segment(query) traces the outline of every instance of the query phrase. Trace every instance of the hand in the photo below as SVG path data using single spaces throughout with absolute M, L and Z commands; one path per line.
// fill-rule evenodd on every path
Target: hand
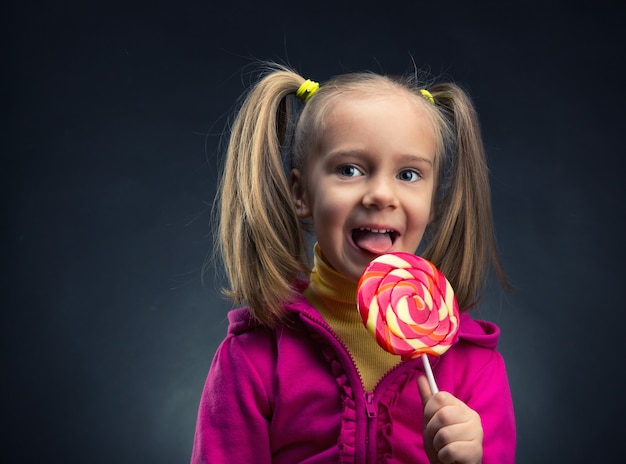
M 482 450 L 483 430 L 480 417 L 477 413 L 451 394 L 443 391 L 433 395 L 425 376 L 420 376 L 417 381 L 420 394 L 424 407 L 424 429 L 423 436 L 425 449 L 431 464 L 480 464 L 482 457 Z

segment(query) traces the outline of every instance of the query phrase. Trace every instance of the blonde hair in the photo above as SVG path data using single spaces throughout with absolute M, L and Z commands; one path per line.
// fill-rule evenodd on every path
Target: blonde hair
M 285 170 L 290 167 L 302 168 L 308 155 L 324 131 L 325 116 L 334 103 L 345 94 L 363 93 L 408 92 L 430 115 L 437 141 L 436 163 L 438 179 L 433 207 L 434 219 L 428 229 L 428 244 L 423 254 L 445 274 L 455 290 L 460 307 L 465 311 L 476 303 L 491 265 L 503 284 L 508 287 L 508 282 L 498 259 L 492 219 L 487 166 L 477 118 L 469 97 L 456 84 L 438 84 L 428 88 L 436 101 L 435 106 L 421 95 L 419 83 L 413 77 L 395 78 L 369 73 L 354 73 L 338 76 L 323 84 L 300 113 L 294 95 L 305 79 L 286 67 L 272 66 L 246 96 L 232 126 L 220 189 L 219 246 L 231 286 L 225 293 L 239 303 L 246 301 L 254 318 L 263 325 L 272 327 L 284 317 L 284 304 L 294 299 L 296 279 L 310 273 L 302 225 L 295 211 Z M 283 154 L 288 154 L 290 164 L 286 166 Z
M 446 276 L 453 286 L 461 311 L 468 310 L 478 302 L 486 284 L 489 268 L 508 291 L 511 287 L 499 259 L 493 223 L 488 168 L 478 118 L 469 96 L 456 84 L 442 83 L 429 87 L 438 111 L 445 117 L 452 137 L 447 139 L 442 171 L 440 172 L 434 207 L 435 216 L 428 230 L 428 244 L 422 256 L 435 264 Z

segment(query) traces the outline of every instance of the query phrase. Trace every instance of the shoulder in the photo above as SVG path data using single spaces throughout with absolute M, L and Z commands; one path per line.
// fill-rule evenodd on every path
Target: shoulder
M 304 296 L 299 296 L 296 300 L 285 305 L 285 318 L 274 327 L 269 327 L 259 323 L 253 316 L 248 307 L 243 307 L 232 310 L 228 313 L 228 327 L 226 336 L 220 347 L 221 350 L 237 350 L 253 353 L 255 358 L 264 355 L 275 356 L 277 342 L 279 338 L 283 344 L 289 340 L 302 341 L 303 321 L 302 315 L 314 313 L 315 309 L 310 305 Z
M 504 369 L 503 359 L 497 348 L 500 332 L 497 325 L 489 321 L 475 320 L 466 313 L 462 313 L 457 342 L 441 358 L 441 368 L 451 368 L 451 374 L 460 375 L 466 379 L 479 375 L 479 373 L 493 370 L 500 371 Z
M 460 319 L 460 323 L 458 335 L 459 341 L 485 348 L 491 349 L 495 349 L 497 346 L 500 334 L 500 330 L 498 326 L 492 322 L 481 320 L 475 320 L 467 313 L 462 313 Z
M 256 321 L 252 315 L 249 307 L 242 307 L 230 311 L 228 314 L 228 327 L 227 336 L 237 336 L 251 332 L 268 334 L 276 331 L 276 329 L 265 326 Z M 292 326 L 295 320 L 299 319 L 299 316 L 304 313 L 315 314 L 316 310 L 311 305 L 303 296 L 299 296 L 296 300 L 285 305 L 285 319 L 279 324 L 279 328 Z
M 271 392 L 276 390 L 273 386 L 280 376 L 289 377 L 291 381 L 298 381 L 293 376 L 301 376 L 305 365 L 310 372 L 320 368 L 319 343 L 313 334 L 309 318 L 302 315 L 314 312 L 314 308 L 304 299 L 286 305 L 287 318 L 274 328 L 269 328 L 258 323 L 252 316 L 248 308 L 244 307 L 232 310 L 228 315 L 229 324 L 227 335 L 216 351 L 211 370 L 214 378 L 221 372 L 230 377 L 223 382 L 260 382 L 259 391 Z
M 440 388 L 451 392 L 460 399 L 466 402 L 470 402 L 479 410 L 485 408 L 480 401 L 493 401 L 488 398 L 493 394 L 501 395 L 508 391 L 508 381 L 505 362 L 497 347 L 500 330 L 493 322 L 474 320 L 467 314 L 462 314 L 457 343 L 435 361 L 437 368 L 437 378 L 441 383 Z
M 227 336 L 234 336 L 253 330 L 263 328 L 253 318 L 248 307 L 242 307 L 230 311 L 228 314 L 228 329 Z

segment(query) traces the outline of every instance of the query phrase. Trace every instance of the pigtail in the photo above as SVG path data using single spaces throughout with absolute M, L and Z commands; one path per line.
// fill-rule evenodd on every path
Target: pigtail
M 493 222 L 489 183 L 489 173 L 477 115 L 471 101 L 465 92 L 456 85 L 447 83 L 435 85 L 429 89 L 440 111 L 448 122 L 450 129 L 450 140 L 443 142 L 446 146 L 434 208 L 435 215 L 431 228 L 432 239 L 422 255 L 436 264 L 447 277 L 454 288 L 460 308 L 466 310 L 474 306 L 483 291 L 490 265 L 504 287 L 509 288 L 509 283 L 498 258 Z
M 220 192 L 219 244 L 231 286 L 225 293 L 237 303 L 246 302 L 254 318 L 263 325 L 272 326 L 283 316 L 283 304 L 294 297 L 293 283 L 298 275 L 308 271 L 303 261 L 305 243 L 298 218 L 294 208 L 282 160 L 282 153 L 287 144 L 289 124 L 294 112 L 291 96 L 305 79 L 284 68 L 272 71 L 262 78 L 246 97 L 234 121 L 228 145 Z

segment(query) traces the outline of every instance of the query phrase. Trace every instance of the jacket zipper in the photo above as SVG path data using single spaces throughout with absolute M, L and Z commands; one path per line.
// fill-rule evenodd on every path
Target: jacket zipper
M 326 321 L 317 319 L 306 313 L 300 313 L 310 320 L 323 327 L 326 331 L 332 335 L 339 344 L 345 351 L 350 359 L 360 381 L 364 392 L 365 403 L 367 419 L 366 425 L 365 444 L 365 455 L 364 457 L 368 462 L 372 456 L 369 449 L 370 443 L 370 432 L 373 423 L 377 415 L 377 407 L 374 403 L 374 393 L 365 391 L 363 386 L 363 382 L 361 374 L 353 358 L 352 354 L 343 341 Z M 373 456 L 375 457 L 375 452 Z
M 370 442 L 370 432 L 377 416 L 377 406 L 374 401 L 374 393 L 383 380 L 390 374 L 401 366 L 407 362 L 403 361 L 394 366 L 386 372 L 376 384 L 371 392 L 364 391 L 365 405 L 367 417 L 365 444 L 366 458 L 370 458 L 375 459 L 376 453 L 369 450 Z M 363 387 L 363 383 L 361 374 L 350 351 L 329 324 L 324 320 L 317 319 L 306 313 L 300 313 L 313 322 L 325 328 L 326 331 L 332 335 L 335 339 L 343 348 L 349 357 L 361 382 L 361 386 Z
M 370 449 L 370 437 L 372 430 L 375 425 L 375 420 L 377 416 L 377 406 L 374 402 L 374 392 L 365 392 L 365 405 L 367 414 L 366 435 L 365 445 L 366 455 L 367 460 L 370 461 L 377 454 Z
M 365 392 L 365 396 L 367 415 L 369 419 L 373 419 L 376 418 L 377 414 L 377 410 L 376 405 L 375 405 L 373 400 L 374 396 L 374 392 Z

